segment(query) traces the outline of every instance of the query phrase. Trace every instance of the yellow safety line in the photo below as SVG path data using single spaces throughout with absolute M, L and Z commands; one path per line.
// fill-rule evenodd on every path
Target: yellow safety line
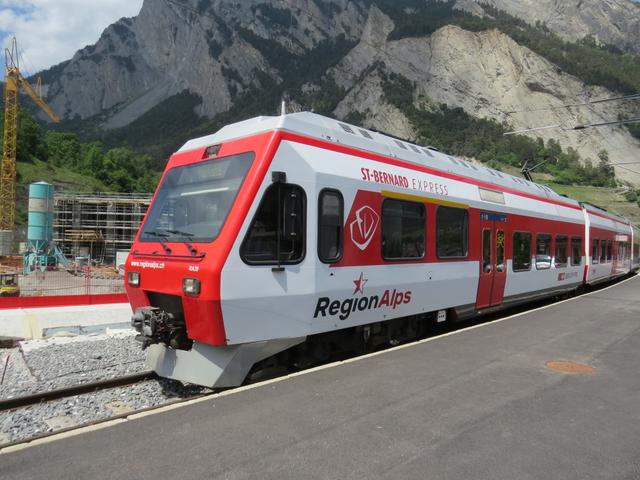
M 384 197 L 397 199 L 417 202 L 434 204 L 452 207 L 457 208 L 461 208 L 468 209 L 470 205 L 446 200 L 442 200 L 424 196 L 388 191 L 384 190 L 380 192 Z

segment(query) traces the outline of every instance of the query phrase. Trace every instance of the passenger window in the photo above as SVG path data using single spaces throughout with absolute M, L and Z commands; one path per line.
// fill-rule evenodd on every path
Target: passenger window
M 592 264 L 598 264 L 599 262 L 599 240 L 597 239 L 593 239 L 592 242 Z
M 572 251 L 571 264 L 573 266 L 577 266 L 581 264 L 582 256 L 582 241 L 580 237 L 572 237 L 571 242 Z
M 600 263 L 605 263 L 606 261 L 606 242 L 605 240 L 601 240 L 600 243 Z
M 423 203 L 410 202 L 391 199 L 385 199 L 382 206 L 382 255 L 384 259 L 391 260 L 423 258 L 425 251 L 426 219 L 425 207 Z
M 437 255 L 440 258 L 463 258 L 467 256 L 468 252 L 468 210 L 443 206 L 439 206 L 436 214 L 436 233 Z
M 568 237 L 563 235 L 556 236 L 555 261 L 556 267 L 566 267 L 568 262 Z
M 536 258 L 535 256 L 537 270 L 549 269 L 551 265 L 551 235 L 547 234 L 538 234 L 536 238 Z
M 305 193 L 299 186 L 281 183 L 275 183 L 267 189 L 241 248 L 241 258 L 248 264 L 292 264 L 301 262 L 304 257 L 305 249 Z
M 341 193 L 336 190 L 325 189 L 321 191 L 319 198 L 318 237 L 318 254 L 321 261 L 325 263 L 331 263 L 336 262 L 342 257 L 343 237 L 343 198 Z
M 513 271 L 527 271 L 531 269 L 531 233 L 517 232 L 513 236 Z
M 607 261 L 610 262 L 612 261 L 612 243 L 611 241 L 607 241 Z

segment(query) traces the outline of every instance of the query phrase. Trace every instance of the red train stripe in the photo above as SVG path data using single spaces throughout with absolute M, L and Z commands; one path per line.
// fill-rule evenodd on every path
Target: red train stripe
M 410 169 L 486 188 L 520 196 L 577 210 L 583 210 L 579 205 L 574 205 L 528 193 L 502 186 L 447 172 L 401 160 L 347 146 L 335 144 L 330 142 L 289 132 L 282 132 L 282 139 L 340 153 L 351 155 L 382 163 Z
M 624 221 L 612 216 L 603 214 L 595 211 L 589 210 L 587 208 L 587 213 L 596 216 L 610 220 L 615 222 L 620 223 L 626 226 L 628 226 L 631 224 L 628 222 Z

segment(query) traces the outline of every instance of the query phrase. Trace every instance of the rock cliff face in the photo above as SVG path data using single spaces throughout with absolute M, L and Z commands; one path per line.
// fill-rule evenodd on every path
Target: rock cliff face
M 480 4 L 487 4 L 520 18 L 531 24 L 538 22 L 546 25 L 551 31 L 568 40 L 575 41 L 582 39 L 586 36 L 592 36 L 601 43 L 615 46 L 624 51 L 640 55 L 640 6 L 628 0 L 458 0 L 458 7 L 476 14 L 484 14 Z
M 104 127 L 113 128 L 126 125 L 163 100 L 186 90 L 200 96 L 202 100 L 197 113 L 209 117 L 229 109 L 234 97 L 256 82 L 255 72 L 259 71 L 275 79 L 280 80 L 273 58 L 266 58 L 265 50 L 281 56 L 305 54 L 322 43 L 343 36 L 346 41 L 358 39 L 365 16 L 356 4 L 345 0 L 322 0 L 322 9 L 310 0 L 296 3 L 301 7 L 291 12 L 282 8 L 282 2 L 246 0 L 239 2 L 224 0 L 146 0 L 138 17 L 124 18 L 106 29 L 96 44 L 82 49 L 54 76 L 45 73 L 45 78 L 53 77 L 48 87 L 48 98 L 52 107 L 66 118 L 78 117 L 85 119 L 99 114 L 105 117 Z
M 120 20 L 106 29 L 96 44 L 78 51 L 70 61 L 45 73 L 50 105 L 65 118 L 91 119 L 106 130 L 126 126 L 165 100 L 187 91 L 201 99 L 196 114 L 210 118 L 227 111 L 243 93 L 269 83 L 285 84 L 291 80 L 288 75 L 311 76 L 299 91 L 313 91 L 322 79 L 332 79 L 344 92 L 333 114 L 341 118 L 360 111 L 368 125 L 403 136 L 412 136 L 412 125 L 399 110 L 385 102 L 380 83 L 380 69 L 401 74 L 415 83 L 414 100 L 422 108 L 439 103 L 462 108 L 471 115 L 507 122 L 516 129 L 560 123 L 564 126 L 615 119 L 632 111 L 634 105 L 610 103 L 587 109 L 538 110 L 571 102 L 615 95 L 603 88 L 588 86 L 498 31 L 471 32 L 447 25 L 429 36 L 389 41 L 395 23 L 368 0 L 146 0 L 138 17 Z M 540 21 L 572 41 L 588 35 L 632 52 L 640 53 L 640 7 L 624 0 L 482 0 L 532 23 Z M 558 129 L 537 131 L 532 136 L 558 139 L 564 147 L 573 147 L 586 159 L 595 159 L 598 151 L 607 149 L 613 164 L 637 156 L 640 145 L 622 126 L 611 129 L 581 132 Z M 456 6 L 480 16 L 486 14 L 478 1 L 458 0 Z M 640 185 L 640 175 L 617 169 L 618 177 Z M 323 71 L 310 72 L 314 65 L 327 65 Z M 538 111 L 512 114 L 504 113 L 525 110 Z
M 416 105 L 427 103 L 444 103 L 452 107 L 461 107 L 469 114 L 508 123 L 516 130 L 559 124 L 566 128 L 581 124 L 604 122 L 636 110 L 637 106 L 623 103 L 607 103 L 595 105 L 589 108 L 546 110 L 541 108 L 559 107 L 567 103 L 587 99 L 612 97 L 612 93 L 603 88 L 587 86 L 573 77 L 558 71 L 557 67 L 497 31 L 474 33 L 452 26 L 443 27 L 429 37 L 405 39 L 391 42 L 384 42 L 394 23 L 377 9 L 372 9 L 363 33 L 362 42 L 350 52 L 334 70 L 337 79 L 350 91 L 335 111 L 337 117 L 343 117 L 354 111 L 364 114 L 367 125 L 396 132 L 400 136 L 412 136 L 411 127 L 401 113 L 385 102 L 377 70 L 366 73 L 368 67 L 378 61 L 384 61 L 387 68 L 406 77 L 416 85 L 414 96 Z M 559 138 L 563 146 L 574 148 L 584 158 L 597 163 L 597 153 L 603 149 L 608 151 L 612 163 L 621 163 L 637 156 L 640 143 L 622 127 L 581 131 L 554 129 L 536 131 L 530 135 L 546 139 Z M 640 182 L 640 176 L 618 167 L 616 176 L 635 183 Z

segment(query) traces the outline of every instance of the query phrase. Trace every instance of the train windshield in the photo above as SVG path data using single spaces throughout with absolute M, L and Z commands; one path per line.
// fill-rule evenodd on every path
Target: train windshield
M 167 172 L 148 214 L 139 239 L 144 242 L 157 241 L 170 241 L 210 242 L 217 237 L 233 204 L 238 191 L 255 157 L 253 152 L 239 154 L 174 168 Z

